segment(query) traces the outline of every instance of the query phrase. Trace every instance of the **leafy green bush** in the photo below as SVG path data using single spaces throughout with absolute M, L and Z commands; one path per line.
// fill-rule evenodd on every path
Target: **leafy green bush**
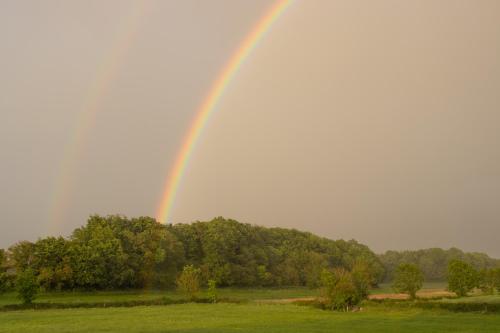
M 23 301 L 24 304 L 31 304 L 36 297 L 39 291 L 39 287 L 36 276 L 35 276 L 34 272 L 31 268 L 27 268 L 27 269 L 19 273 L 17 277 L 16 283 L 16 287 L 18 294 L 19 298 Z
M 493 294 L 496 288 L 497 270 L 493 269 L 484 269 L 478 272 L 478 286 L 484 294 Z
M 400 264 L 396 270 L 394 279 L 392 287 L 396 292 L 401 293 L 405 293 L 409 295 L 410 299 L 416 299 L 416 292 L 422 288 L 423 282 L 423 274 L 419 267 L 413 264 L 406 264 L 402 263 L 404 264 Z
M 200 280 L 201 270 L 198 268 L 196 268 L 192 265 L 188 265 L 183 268 L 182 272 L 177 280 L 177 285 L 179 290 L 184 293 L 192 300 L 196 299 L 198 293 L 200 288 Z
M 478 273 L 471 265 L 459 260 L 454 260 L 449 263 L 448 268 L 448 289 L 453 292 L 455 292 L 459 297 L 465 296 L 475 287 L 478 285 Z
M 8 288 L 8 282 L 7 275 L 4 273 L 0 273 L 0 294 L 6 292 Z
M 207 289 L 208 298 L 211 302 L 212 303 L 216 303 L 217 301 L 217 290 L 216 281 L 212 279 L 208 281 L 208 291 Z
M 361 294 L 357 289 L 352 274 L 348 271 L 342 268 L 338 268 L 331 271 L 326 269 L 323 270 L 321 274 L 321 294 L 325 307 L 332 310 L 343 311 L 347 311 L 360 303 L 362 299 L 360 296 Z

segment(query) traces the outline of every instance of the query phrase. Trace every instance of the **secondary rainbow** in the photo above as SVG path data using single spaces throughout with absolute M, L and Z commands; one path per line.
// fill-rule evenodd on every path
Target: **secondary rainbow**
M 133 3 L 127 13 L 122 19 L 122 29 L 117 35 L 114 41 L 99 67 L 90 85 L 77 117 L 74 128 L 67 142 L 58 168 L 48 213 L 49 223 L 48 227 L 51 234 L 60 232 L 59 227 L 65 222 L 66 212 L 71 203 L 71 194 L 74 190 L 75 174 L 78 167 L 78 160 L 85 147 L 85 143 L 95 122 L 97 116 L 102 107 L 102 102 L 123 65 L 124 58 L 128 51 L 133 45 L 138 35 L 140 26 L 147 13 L 151 11 L 151 2 L 139 1 Z
M 218 102 L 222 96 L 226 88 L 249 55 L 266 33 L 289 6 L 293 0 L 279 0 L 266 12 L 242 42 L 225 66 L 218 77 L 214 82 L 208 94 L 199 108 L 180 149 L 178 153 L 174 164 L 165 183 L 162 197 L 157 214 L 157 220 L 162 223 L 168 222 L 177 192 L 195 145 L 209 118 L 216 108 Z

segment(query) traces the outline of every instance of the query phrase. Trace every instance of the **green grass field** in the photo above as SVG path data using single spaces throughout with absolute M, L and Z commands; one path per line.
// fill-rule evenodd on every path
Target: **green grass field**
M 496 294 L 498 295 L 482 295 L 465 297 L 446 299 L 439 300 L 442 302 L 459 303 L 496 303 L 494 304 L 500 303 L 500 294 Z
M 155 290 L 149 291 L 134 290 L 130 291 L 109 291 L 87 292 L 59 292 L 43 293 L 38 296 L 34 303 L 108 303 L 137 300 L 153 300 L 165 297 L 175 300 L 184 298 L 183 295 L 175 291 L 161 291 Z M 247 288 L 220 288 L 218 291 L 218 297 L 223 298 L 230 298 L 234 300 L 244 301 L 291 298 L 318 296 L 318 291 L 307 288 Z M 11 304 L 21 304 L 15 292 L 10 292 L 0 295 L 0 307 Z M 203 297 L 206 293 L 200 292 L 199 296 Z
M 173 305 L 124 307 L 32 310 L 12 311 L 0 312 L 0 332 L 133 332 L 306 332 L 480 332 L 500 332 L 500 314 L 456 313 L 443 310 L 427 310 L 416 308 L 405 309 L 382 305 L 366 305 L 361 312 L 341 313 L 322 310 L 308 306 L 301 306 L 293 304 L 269 304 L 264 300 L 273 300 L 316 296 L 318 291 L 305 288 L 265 289 L 219 289 L 219 297 L 247 301 L 242 303 L 197 304 L 191 303 Z M 182 299 L 182 295 L 176 292 L 144 291 L 122 291 L 120 292 L 101 292 L 47 293 L 40 295 L 36 302 L 41 303 L 105 303 L 110 306 L 114 302 L 141 300 L 151 300 L 167 297 L 173 299 Z M 495 295 L 440 300 L 448 302 L 500 302 L 500 295 Z M 0 295 L 0 306 L 20 303 L 13 293 Z M 383 286 L 374 293 L 390 292 L 389 287 Z M 425 285 L 429 289 L 438 289 L 439 285 Z
M 389 310 L 369 309 L 355 313 L 337 313 L 304 306 L 277 304 L 273 305 L 256 303 L 234 304 L 191 304 L 125 308 L 48 310 L 40 311 L 17 311 L 0 313 L 0 332 L 35 332 L 39 333 L 50 332 L 201 332 L 349 332 L 483 332 L 500 332 L 500 316 L 465 313 L 438 312 L 423 310 Z

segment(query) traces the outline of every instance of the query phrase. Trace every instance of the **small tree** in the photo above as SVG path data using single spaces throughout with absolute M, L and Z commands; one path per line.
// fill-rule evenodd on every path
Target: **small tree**
M 195 300 L 200 288 L 200 276 L 201 272 L 200 269 L 196 268 L 192 265 L 188 265 L 184 266 L 183 270 L 177 280 L 177 286 L 180 291 L 184 293 L 188 296 L 190 300 Z
M 360 261 L 355 262 L 352 268 L 351 273 L 354 285 L 359 299 L 365 299 L 368 297 L 370 288 L 376 283 L 373 271 L 368 263 L 364 261 L 360 260 Z
M 5 252 L 3 249 L 0 249 L 0 294 L 4 292 L 8 289 L 8 280 L 7 275 L 4 268 Z
M 38 294 L 39 288 L 38 282 L 33 270 L 31 268 L 27 268 L 27 269 L 19 273 L 17 277 L 16 284 L 16 289 L 18 293 L 18 297 L 22 300 L 24 304 L 31 304 Z
M 356 290 L 356 286 L 353 280 L 352 274 L 348 271 L 342 268 L 338 268 L 332 271 L 324 269 L 321 274 L 321 292 L 325 306 L 333 310 L 347 311 L 351 308 L 359 304 L 362 299 L 359 292 Z
M 462 261 L 458 260 L 451 260 L 448 265 L 448 289 L 456 294 L 461 297 L 466 296 L 478 283 L 478 274 L 476 270 L 470 265 Z
M 492 272 L 493 278 L 493 284 L 498 293 L 500 293 L 500 268 L 495 268 L 497 269 L 492 269 L 493 273 Z
M 211 278 L 208 282 L 208 290 L 207 290 L 209 301 L 210 299 L 211 303 L 216 303 L 217 301 L 217 292 L 216 281 L 212 279 Z
M 478 286 L 484 294 L 493 294 L 496 287 L 495 285 L 496 275 L 496 271 L 493 269 L 484 269 L 478 272 Z
M 0 271 L 0 294 L 4 293 L 8 288 L 8 283 L 7 274 L 5 273 L 1 273 Z
M 395 272 L 394 280 L 392 286 L 395 291 L 399 293 L 405 293 L 409 295 L 410 299 L 415 299 L 417 291 L 422 288 L 424 276 L 419 267 L 413 264 L 407 264 L 403 263 L 398 266 Z

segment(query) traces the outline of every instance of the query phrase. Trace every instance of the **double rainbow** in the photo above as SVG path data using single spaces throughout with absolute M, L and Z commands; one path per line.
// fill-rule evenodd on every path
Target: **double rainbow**
M 177 192 L 196 143 L 206 124 L 210 116 L 214 111 L 226 88 L 249 55 L 273 24 L 290 5 L 293 0 L 279 0 L 268 10 L 246 37 L 229 60 L 218 77 L 214 82 L 208 94 L 199 108 L 180 149 L 175 160 L 175 163 L 165 183 L 162 198 L 156 215 L 159 222 L 165 223 L 169 220 Z

